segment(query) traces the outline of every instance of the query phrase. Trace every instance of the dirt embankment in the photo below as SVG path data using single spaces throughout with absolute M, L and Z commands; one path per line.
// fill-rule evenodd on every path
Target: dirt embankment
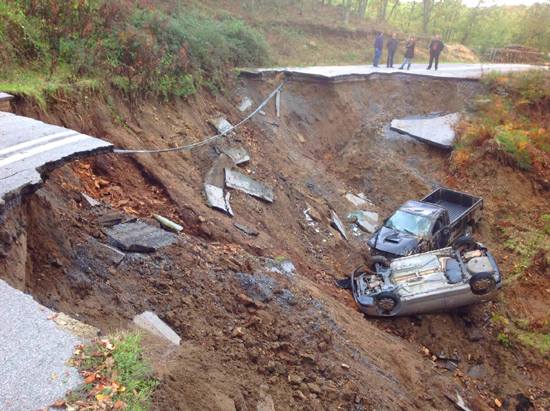
M 487 303 L 457 313 L 392 320 L 367 320 L 358 314 L 348 293 L 334 287 L 333 278 L 343 275 L 364 258 L 366 235 L 350 235 L 349 243 L 328 225 L 331 209 L 343 218 L 355 208 L 342 194 L 364 192 L 384 217 L 405 200 L 421 197 L 440 183 L 486 196 L 485 221 L 476 234 L 502 257 L 504 252 L 490 230 L 501 211 L 516 203 L 539 208 L 543 193 L 537 193 L 523 176 L 480 163 L 471 178 L 458 182 L 450 179 L 446 163 L 448 154 L 403 137 L 385 135 L 384 128 L 392 118 L 441 110 L 461 111 L 480 90 L 477 83 L 391 77 L 342 84 L 288 81 L 283 88 L 280 119 L 275 116 L 274 102 L 236 134 L 196 151 L 149 155 L 109 155 L 74 163 L 53 173 L 43 189 L 9 210 L 2 230 L 11 242 L 6 258 L 0 260 L 1 277 L 32 294 L 44 305 L 73 314 L 107 331 L 127 326 L 134 315 L 146 310 L 157 312 L 184 340 L 182 347 L 155 358 L 162 381 L 156 405 L 158 409 L 248 410 L 273 401 L 276 409 L 454 409 L 445 395 L 459 392 L 475 410 L 493 408 L 497 397 L 507 408 L 532 401 L 545 406 L 544 382 L 548 373 L 543 360 L 529 358 L 527 353 L 505 350 L 496 342 L 495 332 L 486 318 L 499 307 Z M 45 114 L 19 101 L 18 113 L 75 129 L 110 141 L 120 148 L 165 148 L 194 142 L 214 134 L 206 121 L 222 113 L 234 124 L 244 116 L 233 107 L 238 99 L 248 95 L 257 105 L 276 86 L 276 81 L 246 81 L 237 83 L 233 99 L 199 97 L 194 102 L 163 104 L 145 101 L 139 110 L 131 114 L 120 101 L 108 104 L 95 98 L 56 104 Z M 210 209 L 201 195 L 203 179 L 218 151 L 231 143 L 244 146 L 252 159 L 240 170 L 274 187 L 275 201 L 271 205 L 234 191 L 231 198 L 235 219 Z M 100 250 L 106 238 L 100 218 L 117 212 L 122 218 L 148 218 L 154 211 L 185 226 L 181 241 L 154 254 L 128 254 L 119 264 Z M 462 359 L 455 375 L 425 355 L 425 346 L 434 354 L 458 352 Z M 314 226 L 306 224 L 303 211 L 313 206 L 322 220 Z M 88 207 L 80 191 L 110 203 L 97 208 Z M 261 232 L 257 238 L 248 237 L 232 225 L 235 221 Z M 297 270 L 285 269 L 284 258 L 289 258 Z M 473 331 L 483 339 L 471 342 Z

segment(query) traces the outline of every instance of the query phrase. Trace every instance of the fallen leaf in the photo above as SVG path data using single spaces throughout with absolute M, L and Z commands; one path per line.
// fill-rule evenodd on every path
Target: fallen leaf
M 85 378 L 83 382 L 86 384 L 90 383 L 94 381 L 96 376 L 95 373 L 90 374 L 87 378 Z
M 44 307 L 43 308 L 42 306 L 38 308 L 42 311 L 44 311 Z
M 65 402 L 60 400 L 56 400 L 54 404 L 50 405 L 50 407 L 57 408 L 63 407 L 65 406 Z
M 126 406 L 126 403 L 123 401 L 120 400 L 118 401 L 114 404 L 114 408 L 117 409 L 120 407 Z
M 57 317 L 58 315 L 58 313 L 53 313 L 47 316 L 48 321 L 49 320 L 51 320 Z
M 8 406 L 12 406 L 14 404 L 11 402 L 7 402 Z M 116 406 L 115 407 L 116 409 Z
M 105 364 L 108 370 L 111 370 L 114 365 L 114 359 L 111 357 L 107 357 L 105 361 Z
M 494 403 L 495 401 L 496 406 L 500 408 L 502 405 L 501 401 L 500 400 L 495 398 Z
M 104 401 L 107 397 L 108 399 L 108 395 L 98 394 L 96 396 L 97 401 L 100 402 Z
M 57 379 L 58 377 L 58 376 L 54 374 L 54 375 L 51 376 L 51 379 Z

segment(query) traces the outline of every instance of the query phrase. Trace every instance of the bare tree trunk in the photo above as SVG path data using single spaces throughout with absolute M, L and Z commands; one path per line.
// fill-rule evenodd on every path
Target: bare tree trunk
M 392 15 L 394 11 L 398 5 L 400 1 L 401 0 L 396 0 L 394 6 L 392 8 L 388 17 L 388 21 L 390 20 Z

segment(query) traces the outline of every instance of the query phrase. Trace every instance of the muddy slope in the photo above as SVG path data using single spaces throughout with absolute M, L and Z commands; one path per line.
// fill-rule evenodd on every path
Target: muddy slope
M 484 325 L 492 304 L 481 305 L 465 313 L 386 321 L 366 320 L 358 314 L 348 294 L 334 287 L 333 280 L 364 260 L 366 235 L 352 236 L 347 243 L 328 223 L 331 209 L 343 217 L 354 208 L 341 194 L 363 192 L 384 216 L 409 198 L 419 198 L 439 184 L 448 185 L 447 154 L 407 138 L 383 133 L 391 118 L 442 110 L 461 111 L 480 90 L 476 82 L 425 81 L 403 77 L 337 84 L 290 81 L 284 85 L 280 119 L 275 116 L 274 101 L 267 106 L 265 116 L 258 116 L 234 135 L 196 151 L 151 155 L 109 155 L 75 163 L 53 173 L 43 189 L 11 208 L 1 229 L 11 246 L 4 246 L 7 257 L 0 260 L 2 277 L 18 288 L 31 292 L 43 305 L 75 315 L 107 331 L 127 326 L 134 315 L 147 309 L 156 312 L 183 337 L 182 347 L 156 360 L 163 383 L 156 402 L 157 409 L 254 409 L 271 399 L 277 409 L 453 409 L 454 405 L 444 396 L 460 392 L 473 409 L 488 409 L 496 396 L 512 408 L 519 401 L 516 396 L 540 391 L 546 371 L 534 361 L 531 376 L 515 377 L 525 358 L 500 350 Z M 90 105 L 79 101 L 55 104 L 46 114 L 20 101 L 18 113 L 76 129 L 106 139 L 121 148 L 164 148 L 198 141 L 213 134 L 207 121 L 222 112 L 233 124 L 244 116 L 234 108 L 237 99 L 248 95 L 257 105 L 277 85 L 276 81 L 245 81 L 235 86 L 234 99 L 198 97 L 195 102 L 163 104 L 145 101 L 139 110 L 130 114 L 121 101 L 110 105 L 89 96 Z M 234 191 L 232 195 L 233 219 L 209 208 L 201 195 L 202 180 L 220 149 L 231 143 L 243 144 L 252 159 L 241 170 L 274 187 L 275 201 L 271 205 Z M 104 253 L 105 231 L 100 219 L 108 214 L 147 219 L 155 211 L 185 226 L 179 242 L 152 254 L 128 254 L 120 263 Z M 488 196 L 486 214 L 490 225 L 503 193 L 491 191 L 497 187 L 518 200 L 525 194 L 503 185 L 507 170 L 492 173 L 480 171 L 480 177 L 489 182 L 465 181 L 458 188 Z M 462 355 L 459 370 L 464 376 L 473 365 L 485 365 L 491 371 L 474 383 L 443 368 L 429 356 L 456 350 Z M 322 220 L 315 227 L 305 224 L 303 211 L 314 206 Z M 83 192 L 106 202 L 100 208 L 90 208 L 78 193 Z M 232 226 L 235 221 L 261 232 L 255 239 Z M 469 342 L 469 328 L 485 334 L 485 341 Z M 528 188 L 530 183 L 514 175 L 514 186 Z M 295 272 L 280 265 L 285 257 L 293 261 Z M 489 228 L 483 225 L 477 234 L 485 238 Z

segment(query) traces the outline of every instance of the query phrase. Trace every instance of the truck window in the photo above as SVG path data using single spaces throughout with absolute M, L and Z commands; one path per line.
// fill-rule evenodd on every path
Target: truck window
M 386 227 L 400 231 L 409 233 L 419 237 L 426 236 L 429 232 L 431 224 L 430 220 L 428 218 L 418 215 L 405 212 L 398 210 L 391 216 L 385 224 Z
M 432 231 L 432 234 L 435 234 L 445 226 L 445 225 L 442 219 L 438 219 L 434 225 L 434 227 Z

